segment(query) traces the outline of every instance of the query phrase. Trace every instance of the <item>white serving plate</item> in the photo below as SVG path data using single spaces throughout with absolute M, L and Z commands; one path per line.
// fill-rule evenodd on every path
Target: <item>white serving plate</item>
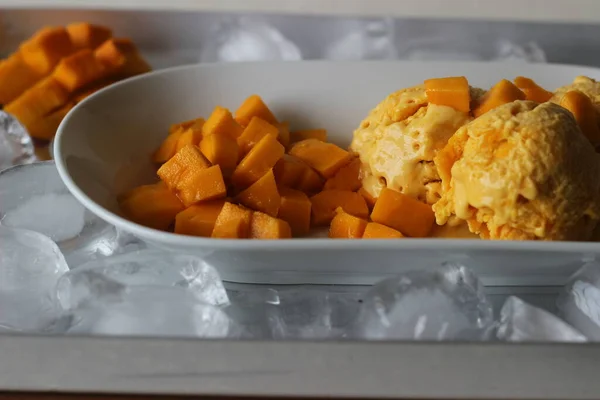
M 488 285 L 560 285 L 582 262 L 600 255 L 600 243 L 488 241 L 459 239 L 348 240 L 302 239 L 270 241 L 197 238 L 158 231 L 133 223 L 119 216 L 116 195 L 134 186 L 157 180 L 149 156 L 165 137 L 170 124 L 200 116 L 208 116 L 216 104 L 234 109 L 250 94 L 259 93 L 280 119 L 290 121 L 294 128 L 325 127 L 331 141 L 343 146 L 349 145 L 353 131 L 368 112 L 388 94 L 398 89 L 417 84 L 430 77 L 465 75 L 472 85 L 487 88 L 500 79 L 526 75 L 550 90 L 568 83 L 578 74 L 600 78 L 600 70 L 596 68 L 560 65 L 513 63 L 479 63 L 339 62 L 249 63 L 186 66 L 160 71 L 128 80 L 109 87 L 88 98 L 73 109 L 59 127 L 54 149 L 57 168 L 68 189 L 91 211 L 107 221 L 153 244 L 176 251 L 202 254 L 218 269 L 224 279 L 241 282 L 282 284 L 314 283 L 341 284 L 367 284 L 408 269 L 433 268 L 447 261 L 458 261 L 474 269 Z

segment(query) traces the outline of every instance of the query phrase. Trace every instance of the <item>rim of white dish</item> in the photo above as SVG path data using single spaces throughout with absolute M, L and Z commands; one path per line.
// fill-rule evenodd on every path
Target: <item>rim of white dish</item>
M 108 210 L 91 199 L 77 185 L 71 177 L 63 160 L 61 148 L 64 128 L 80 107 L 95 98 L 138 80 L 146 79 L 150 76 L 169 74 L 192 69 L 229 68 L 239 68 L 249 64 L 256 64 L 261 62 L 239 62 L 235 63 L 217 63 L 193 64 L 173 67 L 147 73 L 120 81 L 96 92 L 77 104 L 65 117 L 60 124 L 54 139 L 54 159 L 59 175 L 72 195 L 93 213 L 113 225 L 143 239 L 178 247 L 194 247 L 200 250 L 222 250 L 269 251 L 296 250 L 393 251 L 404 250 L 446 252 L 487 251 L 520 252 L 525 251 L 563 253 L 600 253 L 600 242 L 540 241 L 423 238 L 352 240 L 350 239 L 304 238 L 261 240 L 220 239 L 190 236 L 161 231 L 138 224 Z M 392 61 L 339 61 L 314 60 L 310 61 L 293 61 L 294 64 L 302 63 L 309 64 L 327 63 L 344 64 L 379 64 L 383 63 L 394 64 L 428 64 L 424 62 Z M 594 67 L 565 64 L 545 64 L 545 66 L 578 68 L 598 71 Z M 448 61 L 447 63 L 469 65 L 491 63 L 483 61 L 466 62 L 462 61 Z M 279 64 L 292 63 L 288 61 L 275 62 Z

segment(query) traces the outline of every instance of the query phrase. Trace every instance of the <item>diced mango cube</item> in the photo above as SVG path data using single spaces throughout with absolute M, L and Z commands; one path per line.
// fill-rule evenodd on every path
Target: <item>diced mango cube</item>
M 600 144 L 600 129 L 598 125 L 598 115 L 593 103 L 588 96 L 578 91 L 569 91 L 561 97 L 560 105 L 570 111 L 573 115 L 578 125 L 582 132 L 594 146 Z
M 175 219 L 176 215 L 184 209 L 184 207 L 180 200 L 161 182 L 156 184 L 137 187 L 130 191 L 119 197 L 119 204 L 124 216 L 132 221 L 145 226 L 161 230 L 167 230 Z
M 27 127 L 34 123 L 54 110 L 66 104 L 68 100 L 68 92 L 61 84 L 52 77 L 47 77 L 33 86 L 12 102 L 7 105 L 4 110 L 17 118 L 21 123 Z
M 511 82 L 505 79 L 503 79 L 495 85 L 478 101 L 478 105 L 473 110 L 473 114 L 475 117 L 479 117 L 487 112 L 504 104 L 519 100 L 525 100 L 526 96 L 520 89 Z
M 327 129 L 312 129 L 310 130 L 304 130 L 292 132 L 290 135 L 291 142 L 297 142 L 308 139 L 316 139 L 326 143 L 327 139 Z
M 33 37 L 21 45 L 20 49 L 23 59 L 27 65 L 41 75 L 47 75 L 51 73 L 54 68 L 62 58 L 71 54 L 74 50 L 71 40 L 68 33 L 64 27 L 46 27 L 37 32 Z
M 371 209 L 375 206 L 375 205 L 377 198 L 376 198 L 363 187 L 361 187 L 358 191 L 358 192 L 365 200 L 370 210 Z
M 281 144 L 286 148 L 289 146 L 290 142 L 290 136 L 289 123 L 285 121 L 275 125 L 278 129 L 278 139 Z
M 169 188 L 175 192 L 186 207 L 202 201 L 224 198 L 226 194 L 226 188 L 221 171 L 219 166 L 210 166 L 210 163 L 203 157 L 198 148 L 192 145 L 188 145 L 175 154 L 172 158 L 163 164 L 157 173 L 163 182 L 165 182 Z
M 73 45 L 77 49 L 83 49 L 85 48 L 94 49 L 98 47 L 107 40 L 112 37 L 112 31 L 108 27 L 97 25 L 82 22 L 80 23 L 74 23 L 67 25 L 66 29 Z
M 95 50 L 95 57 L 99 60 L 116 76 L 123 77 L 129 77 L 149 72 L 151 69 L 148 63 L 143 59 L 134 43 L 130 39 L 122 38 L 112 38 L 107 40 Z
M 207 136 L 212 134 L 217 135 L 227 135 L 236 140 L 243 133 L 243 129 L 233 118 L 230 112 L 225 107 L 217 106 L 204 124 L 203 129 L 203 135 Z
M 279 193 L 281 198 L 278 216 L 279 218 L 288 222 L 293 232 L 294 236 L 304 236 L 308 234 L 310 229 L 311 213 L 311 202 L 307 195 L 300 191 L 284 187 L 279 187 Z
M 64 106 L 54 111 L 46 116 L 39 119 L 27 127 L 30 136 L 37 139 L 46 140 L 50 140 L 54 137 L 61 122 L 68 112 L 73 108 L 74 104 L 73 103 L 69 103 Z
M 324 182 L 320 175 L 312 168 L 308 166 L 306 166 L 296 186 L 297 189 L 302 191 L 308 194 L 313 194 L 319 192 L 323 189 Z
M 204 156 L 214 165 L 219 165 L 226 176 L 231 175 L 235 168 L 238 160 L 239 148 L 236 140 L 228 135 L 220 134 L 212 134 L 204 135 L 200 143 L 200 149 Z
M 177 214 L 175 220 L 175 233 L 204 237 L 210 237 L 214 228 L 216 220 L 222 209 L 225 202 L 225 200 L 214 200 L 191 206 Z
M 514 83 L 520 90 L 524 92 L 526 100 L 534 101 L 539 103 L 543 103 L 548 101 L 553 95 L 553 93 L 546 90 L 541 87 L 535 83 L 532 79 L 520 76 L 514 79 Z
M 404 237 L 400 232 L 394 229 L 384 225 L 375 222 L 371 222 L 367 224 L 362 237 L 364 239 L 398 239 Z
M 271 135 L 277 138 L 280 130 L 276 127 L 258 117 L 252 117 L 252 118 L 242 133 L 237 139 L 237 142 L 240 148 L 240 155 L 243 156 L 262 139 L 265 135 Z
M 172 134 L 181 129 L 182 130 L 186 130 L 189 128 L 193 127 L 202 129 L 203 126 L 205 122 L 206 121 L 202 118 L 195 118 L 197 119 L 188 120 L 183 122 L 172 124 L 169 128 L 169 134 Z
M 335 175 L 327 180 L 324 187 L 326 190 L 330 189 L 334 189 L 355 191 L 361 188 L 362 183 L 360 177 L 360 171 L 361 163 L 359 158 L 355 158 L 347 165 L 339 169 Z
M 25 63 L 20 52 L 16 52 L 7 59 L 0 62 L 0 104 L 7 104 L 19 97 L 24 92 L 29 88 L 42 79 L 43 75 L 30 67 Z
M 466 113 L 470 112 L 470 89 L 468 81 L 463 75 L 459 77 L 451 77 L 428 79 L 424 81 L 425 88 L 428 101 L 433 104 L 451 107 L 459 111 Z
M 262 212 L 275 217 L 278 215 L 281 200 L 272 170 L 269 170 L 266 174 L 246 189 L 241 192 L 237 197 L 238 201 L 245 206 L 253 210 Z
M 71 92 L 72 92 L 104 77 L 108 74 L 108 71 L 99 60 L 97 60 L 91 49 L 84 49 L 62 59 L 58 64 L 52 74 L 56 80 Z
M 152 160 L 157 163 L 163 163 L 167 161 L 173 157 L 180 149 L 178 149 L 178 142 L 184 131 L 180 129 L 166 137 L 159 147 L 152 156 Z
M 282 158 L 278 160 L 273 169 L 273 170 L 277 184 L 283 186 L 291 188 L 295 188 L 298 184 L 305 170 L 309 168 L 306 164 L 291 156 L 284 154 Z
M 330 143 L 326 143 L 316 139 L 307 139 L 293 145 L 288 153 L 303 161 L 320 173 L 323 177 L 328 178 L 334 176 L 337 171 L 351 160 L 351 155 L 346 151 L 335 145 Z
M 275 126 L 278 122 L 273 114 L 258 95 L 250 95 L 235 112 L 235 118 L 238 123 L 243 126 L 247 126 L 253 117 L 258 117 Z
M 430 205 L 421 202 L 409 196 L 389 188 L 384 188 L 380 194 L 371 215 L 371 219 L 375 222 L 391 227 L 399 231 L 404 235 L 412 237 L 424 237 L 428 236 L 432 229 L 435 218 L 434 213 Z
M 355 192 L 339 190 L 325 190 L 309 198 L 312 204 L 311 214 L 312 224 L 318 226 L 328 225 L 332 220 L 338 207 L 347 213 L 357 217 L 366 219 L 369 215 L 369 210 L 363 197 Z
M 239 163 L 232 176 L 232 180 L 235 185 L 240 188 L 244 188 L 249 186 L 266 174 L 269 170 L 273 168 L 276 163 L 283 155 L 285 150 L 283 146 L 278 142 L 276 137 L 270 135 L 266 135 L 257 143 Z
M 226 187 L 221 169 L 219 165 L 215 165 L 208 168 L 190 171 L 183 176 L 176 189 L 178 196 L 186 207 L 204 201 L 225 198 L 227 193 Z
M 329 238 L 334 238 L 357 239 L 362 238 L 364 232 L 367 225 L 367 221 L 344 212 L 342 208 L 338 208 L 330 226 L 329 233 Z
M 292 234 L 290 226 L 286 221 L 282 220 L 261 212 L 254 212 L 252 216 L 250 228 L 250 238 L 257 239 L 282 239 L 291 238 Z
M 229 202 L 225 202 L 215 222 L 214 228 L 210 237 L 217 238 L 227 238 L 231 239 L 248 238 L 250 233 L 250 228 L 252 216 L 252 211 L 231 203 Z
M 177 142 L 176 151 L 178 151 L 187 145 L 191 144 L 197 146 L 199 145 L 202 139 L 202 122 L 196 122 L 191 126 L 184 130 L 182 132 Z

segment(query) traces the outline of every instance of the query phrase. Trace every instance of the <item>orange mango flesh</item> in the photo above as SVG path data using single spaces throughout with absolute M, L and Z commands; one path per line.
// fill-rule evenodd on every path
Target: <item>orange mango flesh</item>
M 280 201 L 280 205 L 277 217 L 288 222 L 293 232 L 294 236 L 304 236 L 308 234 L 310 229 L 311 215 L 311 202 L 307 195 L 300 191 L 283 187 L 279 187 Z
M 285 221 L 255 210 L 255 212 L 253 212 L 250 227 L 250 232 L 249 237 L 255 239 L 284 239 L 292 237 L 292 232 L 289 224 Z
M 285 151 L 284 147 L 278 142 L 276 137 L 270 135 L 266 135 L 256 144 L 240 162 L 237 166 L 232 176 L 232 180 L 235 185 L 240 188 L 245 188 L 251 185 L 263 176 L 274 167 L 277 162 L 283 155 Z
M 74 23 L 67 25 L 66 29 L 74 48 L 79 49 L 89 48 L 90 49 L 94 49 L 98 47 L 107 40 L 112 37 L 112 30 L 104 26 L 97 25 L 86 23 Z
M 163 163 L 171 159 L 180 149 L 178 149 L 178 142 L 180 138 L 184 132 L 181 128 L 165 138 L 158 149 L 155 152 L 152 157 L 152 160 L 157 163 Z
M 297 159 L 284 153 L 282 158 L 278 160 L 273 169 L 274 174 L 277 184 L 285 187 L 294 188 L 298 185 L 302 175 L 308 166 Z
M 225 202 L 225 200 L 214 200 L 191 206 L 177 214 L 175 220 L 175 233 L 204 237 L 210 237 L 214 228 L 216 220 L 222 209 Z
M 329 238 L 355 239 L 362 238 L 364 232 L 367 225 L 367 221 L 344 212 L 340 207 L 337 211 L 331 223 L 329 231 Z
M 291 142 L 297 142 L 308 139 L 316 139 L 326 143 L 327 139 L 327 131 L 324 129 L 314 129 L 310 130 L 304 130 L 292 132 L 290 135 Z
M 68 33 L 64 27 L 46 27 L 37 32 L 33 37 L 21 45 L 19 50 L 26 64 L 40 75 L 44 76 L 50 74 L 54 68 L 62 58 L 71 54 L 74 50 L 71 40 Z
M 204 169 L 189 170 L 181 179 L 176 189 L 177 195 L 186 207 L 204 201 L 225 198 L 227 193 L 227 189 L 220 166 L 216 165 Z
M 251 95 L 242 103 L 235 113 L 235 120 L 242 126 L 247 126 L 253 117 L 258 117 L 273 125 L 277 125 L 278 121 L 270 110 L 258 95 Z
M 143 59 L 134 43 L 130 39 L 122 38 L 111 38 L 98 47 L 94 52 L 97 59 L 103 63 L 105 67 L 109 69 L 113 75 L 120 77 L 129 77 L 149 72 L 151 69 L 147 62 Z
M 27 127 L 34 123 L 56 109 L 68 103 L 69 95 L 66 89 L 57 81 L 52 77 L 47 77 L 37 83 L 12 102 L 7 105 L 4 110 L 17 118 L 21 123 Z
M 203 136 L 199 146 L 202 153 L 213 165 L 219 165 L 226 176 L 230 176 L 236 166 L 238 160 L 239 148 L 235 139 L 225 134 L 208 134 Z
M 377 199 L 373 196 L 365 189 L 362 186 L 358 191 L 358 192 L 365 200 L 370 210 L 372 210 L 375 205 Z
M 578 91 L 569 91 L 561 98 L 560 105 L 570 111 L 573 115 L 582 132 L 594 146 L 600 144 L 600 129 L 598 125 L 598 114 L 591 100 L 584 94 Z
M 278 139 L 281 144 L 286 148 L 289 146 L 290 142 L 290 136 L 289 123 L 284 121 L 275 125 L 278 129 Z
M 398 231 L 394 229 L 384 225 L 377 223 L 373 222 L 369 222 L 366 227 L 363 234 L 362 239 L 390 239 L 403 238 L 404 236 Z
M 30 124 L 27 128 L 31 137 L 44 140 L 50 140 L 54 137 L 59 126 L 62 120 L 70 110 L 74 107 L 74 103 L 69 103 L 64 106 Z
M 430 205 L 428 205 L 392 189 L 384 188 L 381 192 L 377 200 L 374 208 L 371 214 L 372 221 L 385 225 L 400 231 L 403 235 L 413 237 L 424 237 L 428 236 L 432 229 L 435 218 L 434 213 Z
M 521 76 L 514 79 L 515 84 L 525 95 L 526 100 L 534 101 L 539 103 L 543 103 L 549 101 L 553 94 L 536 84 L 532 79 Z
M 188 145 L 193 145 L 198 146 L 202 139 L 202 130 L 201 130 L 203 123 L 201 122 L 197 122 L 191 126 L 186 129 L 183 129 L 178 138 L 176 146 L 176 151 L 178 151 L 182 148 Z
M 124 194 L 119 200 L 120 207 L 124 215 L 129 219 L 139 224 L 156 229 L 163 230 L 167 230 L 175 219 L 176 215 L 184 209 L 183 205 L 177 197 L 161 182 L 157 184 L 141 186 L 136 188 Z
M 311 204 L 311 222 L 313 226 L 319 226 L 328 225 L 332 220 L 338 207 L 347 213 L 357 217 L 366 219 L 369 215 L 369 211 L 365 201 L 362 196 L 355 192 L 339 190 L 324 190 L 310 198 Z
M 486 93 L 473 110 L 473 114 L 475 117 L 479 117 L 487 112 L 504 104 L 519 100 L 525 100 L 526 96 L 520 89 L 511 82 L 505 79 L 503 79 L 495 85 Z
M 210 237 L 217 238 L 237 239 L 249 237 L 250 231 L 250 227 L 252 216 L 252 211 L 231 203 L 229 202 L 225 202 L 215 222 L 214 228 Z
M 266 174 L 249 187 L 238 194 L 237 199 L 240 203 L 247 207 L 256 211 L 260 211 L 274 217 L 278 215 L 281 201 L 274 175 L 272 170 L 269 170 Z
M 319 174 L 325 178 L 331 178 L 337 171 L 351 160 L 351 155 L 346 151 L 335 145 L 330 143 L 326 143 L 316 139 L 308 139 L 299 142 L 293 145 L 288 153 L 303 161 L 316 170 Z
M 224 198 L 226 194 L 226 189 L 220 167 L 217 165 L 211 167 L 209 163 L 200 152 L 198 148 L 192 145 L 188 145 L 182 149 L 160 167 L 157 173 L 160 178 L 171 190 L 175 192 L 186 207 L 202 201 Z
M 458 111 L 466 113 L 470 112 L 470 88 L 467 79 L 463 76 L 459 77 L 452 77 L 428 79 L 424 81 L 425 88 L 428 101 L 433 104 L 452 107 Z
M 104 67 L 100 61 L 96 59 L 92 51 L 88 49 L 84 49 L 62 59 L 58 64 L 51 75 L 71 93 L 76 90 L 103 78 L 108 74 L 108 70 Z
M 43 75 L 28 66 L 24 61 L 20 52 L 16 52 L 8 58 L 0 62 L 0 104 L 7 104 L 14 100 L 26 90 L 43 78 Z
M 251 148 L 255 146 L 264 136 L 269 135 L 273 136 L 277 138 L 280 130 L 275 126 L 265 121 L 258 117 L 253 117 L 244 129 L 242 133 L 237 139 L 240 150 L 240 154 L 243 156 L 249 152 Z
M 203 126 L 202 132 L 205 137 L 212 134 L 217 135 L 227 135 L 236 140 L 243 133 L 243 129 L 233 118 L 230 112 L 225 108 L 217 106 L 206 121 Z
M 324 181 L 320 176 L 313 168 L 306 166 L 296 186 L 297 189 L 302 191 L 308 194 L 313 194 L 319 192 L 323 189 L 324 185 Z
M 172 134 L 176 132 L 181 129 L 182 130 L 186 130 L 189 128 L 194 127 L 198 128 L 202 130 L 205 120 L 202 118 L 197 118 L 195 119 L 189 120 L 178 123 L 172 124 L 169 128 L 169 134 Z
M 335 175 L 327 180 L 324 187 L 326 189 L 334 189 L 355 191 L 360 189 L 362 185 L 360 177 L 360 170 L 361 164 L 359 159 L 355 158 L 347 165 L 339 169 Z

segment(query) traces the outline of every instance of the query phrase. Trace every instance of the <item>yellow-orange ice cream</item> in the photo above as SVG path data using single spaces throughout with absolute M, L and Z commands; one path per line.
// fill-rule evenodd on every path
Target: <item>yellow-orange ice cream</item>
M 570 91 L 577 90 L 588 96 L 599 112 L 600 110 L 600 82 L 595 81 L 595 80 L 585 76 L 577 76 L 571 84 L 559 88 L 554 92 L 554 96 L 549 101 L 559 104 L 564 94 Z
M 586 138 L 581 134 L 573 117 L 567 110 L 553 103 L 540 104 L 528 101 L 515 101 L 501 106 L 485 114 L 459 129 L 435 159 L 442 182 L 443 191 L 441 199 L 433 206 L 438 224 L 444 224 L 454 218 L 467 221 L 470 230 L 483 238 L 503 239 L 589 240 L 600 217 L 600 158 Z
M 429 204 L 435 203 L 440 198 L 441 186 L 440 179 L 433 160 L 438 151 L 442 149 L 457 129 L 472 120 L 468 114 L 446 106 L 435 105 L 428 102 L 424 86 L 420 85 L 392 93 L 371 111 L 356 130 L 350 148 L 359 155 L 362 164 L 361 173 L 363 187 L 376 198 L 383 187 L 392 188 Z M 482 92 L 474 90 L 472 95 L 480 96 Z

